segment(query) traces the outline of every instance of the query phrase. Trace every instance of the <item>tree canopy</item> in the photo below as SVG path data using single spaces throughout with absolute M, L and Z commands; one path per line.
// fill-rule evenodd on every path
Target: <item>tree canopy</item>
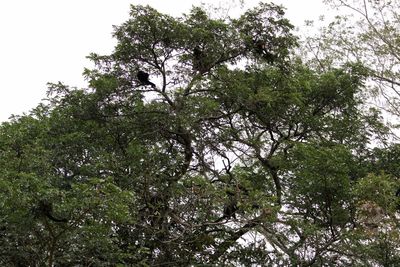
M 353 1 L 345 0 L 327 0 L 326 2 L 335 8 L 333 11 L 336 15 L 335 19 L 325 26 L 321 27 L 320 31 L 314 37 L 307 40 L 307 46 L 313 54 L 314 62 L 320 67 L 325 68 L 335 64 L 340 64 L 344 62 L 354 62 L 362 64 L 365 69 L 368 73 L 368 78 L 374 97 L 380 100 L 375 102 L 381 109 L 396 117 L 396 121 L 400 114 L 399 105 L 399 98 L 400 76 L 399 70 L 400 62 L 400 45 L 399 40 L 400 22 L 399 11 L 400 1 L 396 0 L 357 0 Z M 394 122 L 396 128 L 398 123 Z
M 214 18 L 197 6 L 181 17 L 171 17 L 148 6 L 132 6 L 129 20 L 115 28 L 116 48 L 110 55 L 89 55 L 97 67 L 83 72 L 89 83 L 88 88 L 77 89 L 61 83 L 49 85 L 48 98 L 28 114 L 3 123 L 0 128 L 0 264 L 6 266 L 393 266 L 400 261 L 397 189 L 399 185 L 400 150 L 396 144 L 386 147 L 378 145 L 389 134 L 377 109 L 366 109 L 364 90 L 369 73 L 361 62 L 348 62 L 322 69 L 306 63 L 294 53 L 300 44 L 281 6 L 263 3 L 235 18 Z M 136 74 L 140 71 L 147 72 L 150 83 L 143 82 Z

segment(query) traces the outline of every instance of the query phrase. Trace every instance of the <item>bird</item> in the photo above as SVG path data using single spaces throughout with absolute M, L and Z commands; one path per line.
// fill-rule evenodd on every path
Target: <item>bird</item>
M 154 88 L 157 86 L 155 84 L 149 81 L 149 74 L 141 70 L 139 70 L 137 74 L 137 78 L 141 84 L 147 86 L 145 85 L 149 85 Z
M 210 70 L 210 66 L 207 66 L 206 61 L 205 54 L 199 46 L 196 46 L 193 50 L 193 69 L 201 74 L 203 74 Z
M 35 214 L 38 216 L 44 216 L 51 220 L 55 222 L 61 222 L 65 223 L 68 222 L 68 219 L 64 218 L 56 218 L 53 214 L 53 206 L 51 202 L 44 200 L 40 200 L 37 206 L 36 208 L 35 206 Z

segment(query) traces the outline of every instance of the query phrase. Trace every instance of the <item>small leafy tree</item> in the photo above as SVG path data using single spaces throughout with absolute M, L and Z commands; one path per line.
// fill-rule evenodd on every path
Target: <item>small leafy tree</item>
M 378 101 L 374 101 L 383 109 L 397 116 L 400 114 L 399 109 L 399 96 L 400 76 L 399 72 L 400 60 L 399 53 L 400 55 L 399 31 L 400 27 L 399 10 L 400 2 L 396 0 L 392 1 L 384 0 L 380 1 L 370 0 L 365 1 L 329 0 L 326 3 L 335 8 L 332 12 L 338 13 L 335 19 L 327 26 L 322 28 L 315 38 L 310 38 L 306 47 L 310 48 L 313 55 L 313 61 L 322 68 L 335 64 L 346 62 L 353 62 L 361 64 L 365 67 L 366 74 L 370 79 L 374 95 L 379 97 Z

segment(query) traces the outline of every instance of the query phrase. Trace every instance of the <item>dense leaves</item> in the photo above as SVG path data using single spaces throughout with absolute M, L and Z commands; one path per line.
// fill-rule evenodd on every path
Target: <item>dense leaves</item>
M 356 64 L 347 64 L 324 71 L 316 71 L 293 56 L 296 40 L 281 8 L 271 4 L 262 4 L 237 19 L 213 19 L 199 7 L 181 18 L 174 18 L 160 13 L 150 7 L 132 6 L 130 19 L 114 30 L 118 43 L 112 55 L 103 56 L 91 54 L 97 69 L 84 71 L 89 83 L 88 89 L 72 89 L 62 84 L 51 84 L 48 99 L 27 115 L 15 118 L 0 127 L 0 232 L 0 264 L 7 266 L 188 266 L 192 265 L 229 266 L 370 266 L 376 265 L 391 266 L 398 260 L 397 202 L 395 195 L 398 178 L 397 147 L 371 149 L 370 145 L 376 135 L 385 133 L 375 111 L 363 111 L 364 69 Z M 137 70 L 146 71 L 156 86 L 148 86 L 136 80 Z

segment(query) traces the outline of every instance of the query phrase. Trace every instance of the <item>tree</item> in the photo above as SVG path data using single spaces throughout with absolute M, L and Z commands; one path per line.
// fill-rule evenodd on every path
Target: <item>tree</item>
M 354 62 L 363 65 L 371 83 L 374 95 L 379 97 L 376 103 L 383 109 L 394 115 L 399 116 L 400 112 L 398 108 L 399 104 L 399 97 L 400 75 L 399 71 L 400 61 L 399 53 L 400 55 L 399 31 L 400 27 L 399 10 L 400 1 L 391 1 L 385 0 L 381 1 L 369 0 L 348 1 L 346 0 L 328 0 L 326 2 L 335 8 L 337 15 L 333 21 L 327 26 L 322 28 L 315 38 L 310 38 L 307 42 L 316 63 L 320 66 L 335 64 L 346 62 Z
M 363 188 L 371 188 L 369 181 L 378 182 L 380 177 L 385 177 L 384 190 L 379 191 L 380 197 L 388 197 L 388 202 L 377 202 L 375 208 L 385 208 L 383 215 L 392 223 L 396 211 L 395 200 L 389 201 L 395 186 L 392 176 L 379 173 L 384 165 L 372 165 L 374 152 L 367 147 L 371 136 L 382 128 L 375 113 L 369 114 L 358 107 L 363 104 L 360 92 L 364 87 L 363 68 L 350 64 L 320 72 L 306 66 L 293 55 L 296 39 L 282 9 L 272 4 L 261 4 L 236 19 L 214 19 L 199 7 L 181 18 L 174 18 L 160 13 L 151 7 L 132 6 L 129 20 L 114 30 L 118 43 L 112 55 L 103 56 L 91 54 L 97 68 L 84 71 L 90 85 L 88 89 L 72 89 L 62 84 L 51 84 L 47 101 L 41 104 L 28 115 L 16 118 L 0 127 L 0 152 L 1 212 L 0 261 L 2 265 L 95 266 L 176 266 L 205 265 L 248 266 L 255 264 L 266 266 L 343 266 L 393 262 L 399 257 L 395 247 L 397 235 L 378 221 L 374 231 L 362 231 L 372 226 L 358 214 L 372 212 L 362 204 L 377 201 L 376 197 L 364 193 Z M 146 86 L 135 79 L 139 69 L 148 73 L 155 86 Z M 63 222 L 54 221 L 39 207 L 42 202 L 52 204 L 51 215 L 67 220 Z M 373 256 L 368 251 L 376 244 L 386 245 Z M 386 243 L 378 236 L 386 230 Z

